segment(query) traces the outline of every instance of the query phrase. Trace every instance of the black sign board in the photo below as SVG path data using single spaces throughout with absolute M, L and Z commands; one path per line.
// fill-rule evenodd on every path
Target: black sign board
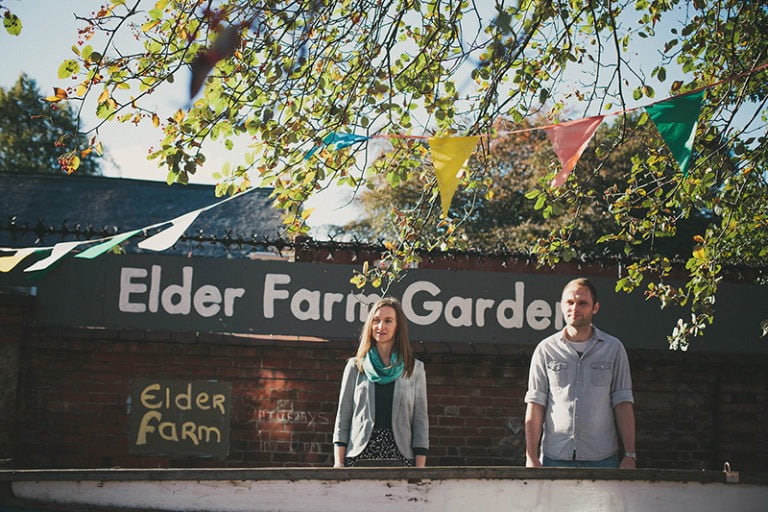
M 37 322 L 50 325 L 286 335 L 356 339 L 370 305 L 379 297 L 380 289 L 358 289 L 349 282 L 358 266 L 346 265 L 179 257 L 163 255 L 112 255 L 93 260 L 69 259 L 39 282 Z M 576 275 L 559 274 L 412 269 L 388 290 L 388 295 L 400 298 L 409 321 L 413 341 L 515 344 L 531 345 L 564 326 L 559 304 L 562 286 Z M 628 347 L 665 349 L 676 320 L 687 313 L 671 308 L 662 311 L 656 301 L 646 301 L 641 291 L 632 294 L 614 293 L 615 279 L 604 277 L 592 278 L 599 292 L 600 311 L 595 318 L 596 326 L 620 338 Z M 703 350 L 733 352 L 768 352 L 768 345 L 760 337 L 759 323 L 766 315 L 764 305 L 768 303 L 768 288 L 745 284 L 722 283 L 717 297 L 717 320 L 695 344 Z
M 146 455 L 157 455 L 225 458 L 229 452 L 229 439 L 231 407 L 231 383 L 210 381 L 172 381 L 157 379 L 138 379 L 132 382 L 130 400 L 130 443 L 131 453 Z

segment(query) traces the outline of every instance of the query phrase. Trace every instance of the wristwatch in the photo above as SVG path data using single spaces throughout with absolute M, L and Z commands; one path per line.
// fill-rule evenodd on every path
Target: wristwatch
M 637 457 L 637 456 L 636 452 L 630 452 L 628 451 L 624 453 L 625 458 L 626 457 L 630 457 L 636 459 Z

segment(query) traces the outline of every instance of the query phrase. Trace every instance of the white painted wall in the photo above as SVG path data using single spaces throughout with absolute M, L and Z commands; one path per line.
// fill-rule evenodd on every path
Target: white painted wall
M 768 508 L 768 486 L 718 483 L 609 480 L 474 479 L 408 480 L 369 479 L 337 480 L 302 479 L 294 480 L 122 481 L 14 481 L 11 486 L 14 495 L 19 498 L 49 503 L 171 510 L 231 512 L 282 511 L 302 512 L 333 511 L 376 512 L 380 511 L 471 512 L 507 511 L 512 512 L 597 512 L 608 511 L 701 512 L 716 511 L 765 512 Z

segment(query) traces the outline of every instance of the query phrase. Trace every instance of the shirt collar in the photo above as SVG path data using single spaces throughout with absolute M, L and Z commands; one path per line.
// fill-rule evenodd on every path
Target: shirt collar
M 592 336 L 588 339 L 584 341 L 590 342 L 594 341 L 601 342 L 605 340 L 604 333 L 597 328 L 594 324 L 591 324 L 592 328 Z M 559 333 L 559 338 L 558 338 L 560 342 L 566 344 L 571 342 L 566 338 L 565 333 L 565 327 Z

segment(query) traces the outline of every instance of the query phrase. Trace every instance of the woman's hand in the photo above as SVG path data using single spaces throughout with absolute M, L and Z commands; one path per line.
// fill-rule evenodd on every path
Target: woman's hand
M 334 463 L 333 468 L 345 468 L 344 461 L 346 453 L 346 446 L 336 445 L 334 447 Z

